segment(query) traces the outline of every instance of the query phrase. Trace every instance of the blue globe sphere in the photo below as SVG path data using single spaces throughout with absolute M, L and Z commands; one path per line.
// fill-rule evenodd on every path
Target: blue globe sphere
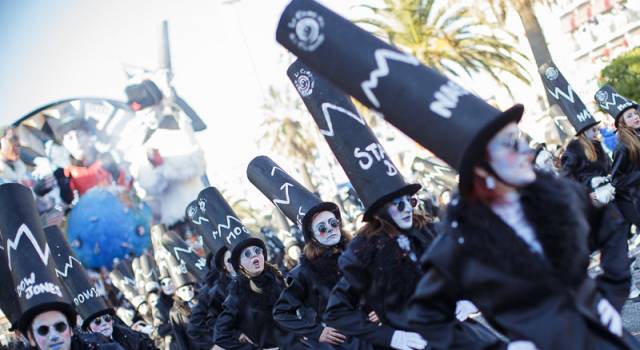
M 116 192 L 111 189 L 96 187 L 85 193 L 71 211 L 68 220 L 67 230 L 69 242 L 78 256 L 85 266 L 97 269 L 104 266 L 110 269 L 114 258 L 122 258 L 128 253 L 139 255 L 150 245 L 150 223 L 153 215 L 149 206 L 133 197 L 125 191 Z

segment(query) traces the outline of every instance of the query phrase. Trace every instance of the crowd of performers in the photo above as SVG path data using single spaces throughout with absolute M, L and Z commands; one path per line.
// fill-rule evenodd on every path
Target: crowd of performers
M 116 308 L 111 308 L 74 255 L 58 226 L 41 223 L 32 191 L 21 184 L 0 184 L 2 248 L 0 252 L 0 307 L 26 345 L 41 349 L 500 349 L 640 349 L 640 344 L 623 326 L 620 312 L 629 294 L 631 280 L 627 241 L 631 226 L 640 224 L 640 113 L 636 104 L 606 85 L 595 93 L 596 102 L 614 118 L 618 141 L 611 160 L 597 138 L 597 123 L 552 62 L 540 69 L 547 89 L 566 93 L 554 95 L 576 131 L 555 167 L 535 168 L 537 156 L 523 140 L 517 126 L 525 110 L 520 104 L 501 112 L 443 76 L 364 31 L 312 0 L 293 0 L 284 11 L 277 30 L 277 41 L 299 58 L 286 72 L 364 205 L 363 225 L 353 234 L 344 230 L 345 223 L 338 204 L 321 200 L 267 156 L 256 156 L 247 167 L 247 179 L 300 229 L 305 241 L 298 264 L 286 268 L 268 262 L 284 247 L 267 243 L 249 231 L 216 187 L 205 187 L 185 209 L 187 220 L 206 246 L 206 257 L 197 254 L 180 236 L 161 225 L 153 227 L 151 252 L 117 262 L 108 277 L 128 302 Z M 460 172 L 458 191 L 440 218 L 415 209 L 419 184 L 407 183 L 352 103 L 350 96 L 383 114 L 384 119 Z M 588 272 L 591 254 L 599 251 L 601 273 L 592 277 Z

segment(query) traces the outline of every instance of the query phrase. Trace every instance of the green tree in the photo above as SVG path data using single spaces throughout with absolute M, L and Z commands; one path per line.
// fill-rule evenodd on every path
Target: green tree
M 602 85 L 609 84 L 622 95 L 636 101 L 640 101 L 640 47 L 638 47 L 616 58 L 607 66 L 601 71 L 601 75 L 599 81 Z
M 443 73 L 458 76 L 463 72 L 472 77 L 473 73 L 487 73 L 498 83 L 509 89 L 498 77 L 499 73 L 507 73 L 525 82 L 530 81 L 522 62 L 527 58 L 511 44 L 513 36 L 502 28 L 498 23 L 493 23 L 483 18 L 473 15 L 473 8 L 459 5 L 450 6 L 446 1 L 428 0 L 383 0 L 380 6 L 363 4 L 358 6 L 372 11 L 372 17 L 360 19 L 356 22 L 371 25 L 375 34 L 387 39 L 393 44 L 406 50 L 427 65 Z

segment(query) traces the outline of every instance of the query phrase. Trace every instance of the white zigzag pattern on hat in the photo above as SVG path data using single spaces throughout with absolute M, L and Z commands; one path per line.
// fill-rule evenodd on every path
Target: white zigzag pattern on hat
M 23 236 L 27 237 L 41 259 L 45 266 L 48 266 L 48 260 L 50 256 L 50 251 L 48 243 L 45 243 L 44 252 L 40 247 L 36 239 L 26 224 L 23 223 L 18 229 L 15 241 L 13 241 L 10 239 L 7 240 L 7 253 L 8 259 L 9 269 L 12 270 L 11 257 L 11 250 L 17 250 Z
M 289 191 L 288 192 L 289 187 L 293 187 L 293 184 L 286 182 L 280 188 L 280 190 L 284 190 L 285 194 L 285 199 L 274 199 L 273 202 L 279 209 L 281 209 L 279 205 L 280 204 L 288 205 L 292 202 L 290 202 L 290 198 Z
M 343 113 L 352 118 L 358 122 L 362 125 L 366 125 L 364 120 L 357 114 L 354 113 L 339 106 L 326 102 L 321 104 L 321 106 L 327 125 L 328 130 L 320 129 L 320 132 L 324 135 L 330 137 L 335 136 L 333 126 L 331 120 L 331 116 L 329 112 L 329 108 Z
M 417 66 L 421 63 L 414 57 L 403 53 L 386 49 L 377 49 L 374 54 L 377 66 L 370 74 L 369 79 L 362 82 L 361 87 L 370 101 L 377 109 L 381 106 L 375 94 L 371 91 L 378 86 L 378 79 L 387 76 L 390 72 L 387 60 L 394 60 Z
M 185 260 L 181 259 L 178 253 L 179 252 L 183 252 L 187 254 L 196 254 L 195 251 L 193 251 L 191 247 L 188 247 L 187 249 L 179 247 L 174 247 L 173 249 L 176 259 L 181 260 L 179 261 L 183 261 Z M 196 263 L 195 266 L 199 268 L 200 270 L 203 268 L 200 264 Z
M 231 226 L 231 221 L 232 219 L 239 223 L 239 224 L 245 232 L 249 232 L 248 231 L 239 219 L 231 215 L 227 215 L 226 219 L 227 221 L 227 225 L 219 224 L 218 225 L 218 230 L 216 233 L 214 230 L 214 234 L 220 234 L 221 228 L 226 228 L 224 229 L 230 230 Z M 227 236 L 227 242 L 229 242 L 229 238 Z
M 191 221 L 195 224 L 200 225 L 201 225 L 202 221 L 209 222 L 209 220 L 203 216 L 198 216 L 198 218 L 197 219 L 193 219 L 193 217 Z
M 601 107 L 606 109 L 608 110 L 611 105 L 616 106 L 619 104 L 616 100 L 616 96 L 617 96 L 621 99 L 622 99 L 625 104 L 630 103 L 629 100 L 622 96 L 616 93 L 612 93 L 611 96 L 611 102 L 607 101 L 608 100 L 600 101 L 600 103 L 599 103 Z
M 68 275 L 68 269 L 70 268 L 74 268 L 73 261 L 76 261 L 79 265 L 83 266 L 82 265 L 81 261 L 80 261 L 73 256 L 70 255 L 68 258 L 68 262 L 64 264 L 64 272 L 61 271 L 56 268 L 55 271 L 57 276 L 59 277 L 61 276 L 66 278 Z
M 566 93 L 561 89 L 557 86 L 555 87 L 553 91 L 547 88 L 547 91 L 558 100 L 559 100 L 561 95 L 563 97 L 567 100 L 572 103 L 575 103 L 575 100 L 573 92 L 571 85 L 567 85 L 568 91 L 568 93 Z

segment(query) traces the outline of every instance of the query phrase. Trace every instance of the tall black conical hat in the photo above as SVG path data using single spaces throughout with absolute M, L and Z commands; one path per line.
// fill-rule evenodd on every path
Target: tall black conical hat
M 130 262 L 126 260 L 122 260 L 114 266 L 114 268 L 109 275 L 115 287 L 119 289 L 127 300 L 133 305 L 136 310 L 146 301 L 144 295 L 140 295 L 137 289 L 133 271 L 130 265 Z
M 616 127 L 617 127 L 621 116 L 627 110 L 631 108 L 638 108 L 638 104 L 634 101 L 621 95 L 610 85 L 603 85 L 595 94 L 595 99 L 601 108 L 608 113 L 614 118 Z
M 334 213 L 339 220 L 341 218 L 339 209 L 335 203 L 328 202 L 324 202 L 314 194 L 294 179 L 270 158 L 266 156 L 258 156 L 249 163 L 247 170 L 247 176 L 251 183 L 255 186 L 270 200 L 281 210 L 284 215 L 297 225 L 304 232 L 306 242 L 312 240 L 314 236 L 310 228 L 310 222 L 315 214 L 322 211 L 330 211 Z
M 510 122 L 520 120 L 524 108 L 519 104 L 506 111 L 501 112 L 436 71 L 421 64 L 416 58 L 402 52 L 379 39 L 316 2 L 311 0 L 293 0 L 286 8 L 279 21 L 276 37 L 277 41 L 300 58 L 310 67 L 344 91 L 368 106 L 382 112 L 386 120 L 460 172 L 460 189 L 464 194 L 470 189 L 474 165 L 482 160 L 488 140 L 498 131 Z
M 231 257 L 230 261 L 236 270 L 238 269 L 240 254 L 244 248 L 253 245 L 258 246 L 262 248 L 266 258 L 266 247 L 262 240 L 251 235 L 250 231 L 243 225 L 241 221 L 216 187 L 209 187 L 206 197 L 206 212 L 210 221 L 214 227 L 214 234 L 222 237 L 223 242 L 227 248 L 231 251 Z
M 152 228 L 159 233 L 162 246 L 165 249 L 167 253 L 173 255 L 178 260 L 183 260 L 191 273 L 200 281 L 204 279 L 207 272 L 206 259 L 200 256 L 179 236 L 174 232 L 166 230 L 163 225 L 156 225 Z
M 228 250 L 223 238 L 219 232 L 214 226 L 215 214 L 213 210 L 213 206 L 206 204 L 210 201 L 215 201 L 216 196 L 214 187 L 207 187 L 198 193 L 197 202 L 197 208 L 195 216 L 196 220 L 192 219 L 192 223 L 199 226 L 203 233 L 205 243 L 209 245 L 210 250 L 214 255 L 214 261 L 218 271 L 224 271 L 224 253 Z
M 57 276 L 72 298 L 76 309 L 83 320 L 82 328 L 85 329 L 92 320 L 101 315 L 107 313 L 113 313 L 113 310 L 107 306 L 103 293 L 93 285 L 90 280 L 85 268 L 72 250 L 59 227 L 54 225 L 45 228 L 46 237 L 56 266 L 55 271 Z
M 558 103 L 564 113 L 575 130 L 577 135 L 599 123 L 588 110 L 577 94 L 557 67 L 553 62 L 549 62 L 542 65 L 539 70 L 545 87 L 551 96 L 556 100 L 551 103 Z
M 75 324 L 75 311 L 68 293 L 57 278 L 55 270 L 56 266 L 44 233 L 32 193 L 27 187 L 14 183 L 0 185 L 0 214 L 0 232 L 4 251 L 1 255 L 10 275 L 4 277 L 11 280 L 18 298 L 10 300 L 19 306 L 20 314 L 17 327 L 25 333 L 34 317 L 40 313 L 49 310 L 58 310 L 66 314 L 71 324 Z M 9 314 L 15 311 L 10 309 Z
M 287 73 L 331 148 L 366 208 L 363 220 L 367 221 L 371 219 L 376 211 L 385 203 L 396 197 L 406 194 L 415 194 L 420 188 L 419 184 L 407 184 L 365 121 L 359 114 L 348 96 L 328 81 L 314 72 L 299 59 L 289 67 Z
M 158 272 L 154 260 L 150 255 L 146 254 L 142 254 L 140 257 L 140 264 L 142 271 L 143 277 L 145 284 L 144 288 L 146 293 L 150 293 L 159 290 L 158 276 Z
M 177 259 L 174 255 L 170 254 L 165 256 L 165 260 L 169 268 L 169 272 L 173 283 L 175 288 L 179 288 L 185 285 L 190 284 L 194 284 L 199 283 L 197 279 L 189 270 L 185 261 Z

